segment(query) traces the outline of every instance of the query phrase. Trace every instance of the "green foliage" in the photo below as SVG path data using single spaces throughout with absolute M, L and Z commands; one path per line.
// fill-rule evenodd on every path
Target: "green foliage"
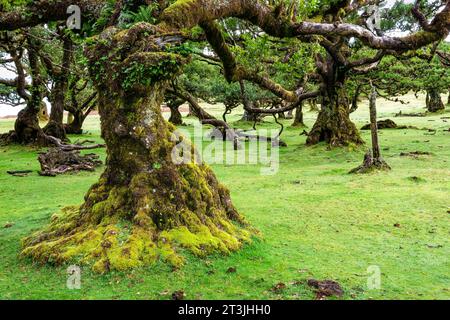
M 241 93 L 239 83 L 228 83 L 224 78 L 220 71 L 219 67 L 215 65 L 211 65 L 198 59 L 194 59 L 193 61 L 184 67 L 183 74 L 179 76 L 178 81 L 185 89 L 195 96 L 212 103 L 216 103 L 233 104 L 241 101 Z M 246 87 L 246 94 L 251 101 L 266 97 L 272 97 L 272 94 L 266 91 L 260 89 L 254 85 L 248 84 Z
M 136 12 L 124 10 L 121 14 L 119 21 L 119 26 L 125 28 L 129 28 L 134 24 L 140 22 L 145 22 L 153 24 L 158 21 L 154 15 L 154 11 L 158 9 L 159 7 L 158 3 L 151 3 L 150 5 L 140 6 Z
M 381 10 L 381 19 L 382 17 L 381 29 L 384 31 L 400 30 L 403 31 L 413 31 L 418 29 L 417 19 L 415 19 L 411 13 L 411 10 L 415 4 L 411 3 L 405 3 L 405 1 L 396 0 L 392 8 L 387 7 Z M 433 13 L 437 11 L 442 4 L 442 0 L 428 0 L 426 1 L 420 1 L 419 9 L 428 18 L 433 15 Z
M 108 0 L 105 4 L 102 9 L 99 17 L 96 21 L 89 23 L 83 23 L 83 27 L 86 34 L 91 34 L 90 30 L 91 30 L 96 33 L 101 31 L 101 30 L 105 28 L 110 19 L 111 16 L 114 11 L 116 1 L 114 0 Z
M 123 70 L 122 87 L 126 90 L 138 85 L 148 86 L 158 81 L 172 78 L 172 74 L 178 70 L 179 70 L 180 64 L 179 60 L 175 54 L 169 53 L 146 53 L 146 60 L 142 61 L 135 61 Z
M 30 3 L 33 1 L 29 0 L 0 0 L 0 9 L 2 9 L 4 11 L 8 11 L 16 7 L 22 6 L 28 3 Z
M 410 91 L 417 92 L 435 90 L 441 93 L 446 93 L 450 87 L 450 68 L 443 66 L 438 57 L 434 56 L 432 60 L 428 61 L 417 57 L 406 60 L 398 60 L 393 57 L 389 57 L 385 58 L 377 69 L 359 78 L 362 83 L 367 83 L 369 79 L 386 94 L 390 96 L 396 96 L 404 94 Z

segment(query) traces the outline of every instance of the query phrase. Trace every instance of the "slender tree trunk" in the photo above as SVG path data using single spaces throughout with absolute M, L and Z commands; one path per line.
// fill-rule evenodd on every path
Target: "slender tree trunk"
M 332 146 L 345 146 L 351 144 L 355 144 L 359 145 L 364 143 L 360 136 L 355 124 L 350 120 L 349 113 L 349 100 L 344 86 L 331 85 L 325 90 L 322 96 L 322 107 L 318 115 L 318 117 L 307 139 L 307 145 L 313 145 L 323 141 Z
M 446 109 L 445 108 L 444 104 L 442 101 L 439 90 L 433 89 L 428 89 L 427 92 L 426 106 L 428 111 L 431 112 L 435 112 Z
M 385 162 L 381 155 L 381 152 L 379 144 L 376 105 L 377 94 L 375 89 L 372 85 L 372 91 L 369 97 L 370 102 L 369 106 L 370 118 L 371 136 L 372 142 L 372 150 L 370 150 L 365 154 L 363 164 L 356 168 L 351 170 L 349 173 L 366 173 L 370 172 L 374 170 L 391 170 L 390 166 Z
M 66 37 L 63 40 L 63 60 L 61 68 L 54 75 L 54 86 L 52 90 L 50 99 L 51 105 L 51 109 L 50 120 L 43 130 L 46 134 L 63 140 L 67 140 L 67 138 L 63 121 L 64 115 L 64 109 L 66 98 L 66 93 L 68 88 L 69 74 L 71 63 L 73 46 L 70 38 Z
M 122 270 L 153 263 L 158 257 L 175 267 L 181 266 L 184 260 L 178 249 L 184 248 L 199 256 L 217 252 L 226 253 L 239 248 L 250 236 L 245 223 L 232 204 L 228 190 L 218 182 L 212 170 L 206 165 L 192 161 L 188 163 L 178 160 L 196 156 L 195 148 L 176 133 L 174 127 L 163 119 L 161 110 L 166 88 L 185 60 L 171 53 L 157 52 L 136 53 L 134 48 L 144 44 L 146 48 L 159 48 L 156 44 L 148 43 L 148 34 L 155 34 L 155 27 L 147 24 L 139 24 L 127 31 L 115 33 L 110 29 L 103 33 L 101 42 L 87 51 L 91 66 L 92 79 L 98 79 L 95 83 L 98 93 L 98 103 L 102 134 L 107 146 L 106 168 L 99 181 L 89 190 L 81 207 L 66 208 L 62 217 L 53 219 L 49 227 L 25 240 L 23 254 L 40 261 L 63 262 L 82 258 L 79 262 L 92 264 L 95 271 L 104 272 L 113 269 Z M 137 77 L 126 72 L 135 67 L 143 73 Z M 162 72 L 163 77 L 150 78 L 156 72 Z M 127 70 L 114 77 L 118 70 Z
M 51 101 L 51 109 L 50 118 L 48 123 L 43 129 L 46 134 L 63 140 L 67 140 L 66 133 L 63 122 L 64 118 L 65 91 L 67 87 L 67 83 L 64 81 L 57 81 L 54 88 L 52 89 L 50 101 Z
M 372 154 L 374 159 L 381 159 L 381 153 L 378 138 L 378 126 L 377 121 L 376 100 L 377 97 L 375 89 L 373 89 L 370 98 L 369 111 L 370 109 L 370 124 L 371 130 L 372 150 Z
M 308 103 L 310 107 L 310 112 L 317 112 L 321 110 L 317 107 L 317 99 L 315 98 L 313 99 L 308 100 Z

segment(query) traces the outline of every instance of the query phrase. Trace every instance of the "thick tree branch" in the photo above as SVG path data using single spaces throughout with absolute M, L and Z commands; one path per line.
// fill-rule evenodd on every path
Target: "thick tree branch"
M 56 1 L 52 0 L 39 0 L 32 2 L 26 6 L 13 11 L 0 13 L 0 30 L 14 30 L 26 27 L 32 27 L 44 23 L 53 21 L 66 20 L 69 16 L 67 12 L 68 7 L 72 5 L 76 5 L 80 7 L 81 13 L 83 18 L 87 18 L 89 16 L 98 16 L 100 13 L 107 0 L 60 0 Z

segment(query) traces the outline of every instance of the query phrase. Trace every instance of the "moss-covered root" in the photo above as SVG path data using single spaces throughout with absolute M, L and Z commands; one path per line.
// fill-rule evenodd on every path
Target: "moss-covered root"
M 91 265 L 94 271 L 102 273 L 111 270 L 125 270 L 136 267 L 149 265 L 160 259 L 166 262 L 175 268 L 182 266 L 185 260 L 182 254 L 183 248 L 197 256 L 204 256 L 216 253 L 227 254 L 238 249 L 251 239 L 252 231 L 231 204 L 228 192 L 224 187 L 218 184 L 211 170 L 207 166 L 185 165 L 177 167 L 176 171 L 171 173 L 173 184 L 170 189 L 160 188 L 160 184 L 165 182 L 161 177 L 169 172 L 149 173 L 136 175 L 127 186 L 110 188 L 101 181 L 93 186 L 86 197 L 86 202 L 80 207 L 68 207 L 52 217 L 50 225 L 43 230 L 23 240 L 22 256 L 30 257 L 37 262 L 58 264 L 69 262 Z

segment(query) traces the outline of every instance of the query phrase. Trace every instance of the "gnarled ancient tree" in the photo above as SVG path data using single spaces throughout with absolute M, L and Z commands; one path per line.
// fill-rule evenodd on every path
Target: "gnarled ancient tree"
M 271 90 L 295 104 L 320 94 L 320 92 L 288 91 L 265 77 L 248 72 L 236 62 L 213 20 L 228 17 L 235 17 L 247 20 L 274 37 L 296 37 L 307 40 L 312 36 L 330 38 L 355 37 L 375 49 L 405 51 L 426 45 L 447 36 L 450 22 L 450 2 L 427 26 L 427 30 L 401 38 L 381 37 L 360 26 L 334 21 L 311 22 L 307 21 L 296 22 L 284 18 L 280 7 L 275 8 L 257 0 L 180 0 L 159 12 L 156 25 L 142 23 L 123 29 L 111 26 L 87 42 L 86 55 L 89 61 L 91 78 L 97 90 L 102 135 L 107 145 L 107 157 L 106 168 L 100 179 L 88 192 L 82 205 L 64 209 L 62 213 L 54 216 L 49 226 L 24 240 L 23 254 L 45 262 L 62 262 L 75 259 L 92 264 L 95 270 L 102 272 L 112 269 L 122 269 L 148 264 L 161 257 L 175 266 L 182 264 L 181 247 L 200 255 L 216 252 L 228 252 L 239 249 L 251 236 L 248 226 L 232 204 L 228 190 L 218 182 L 213 172 L 203 163 L 176 164 L 172 157 L 177 142 L 183 138 L 174 133 L 174 128 L 162 119 L 160 107 L 167 86 L 188 59 L 177 52 L 177 46 L 187 38 L 182 31 L 199 25 L 205 30 L 206 38 L 223 62 L 226 78 L 230 81 L 249 79 Z M 17 11 L 0 14 L 0 29 L 13 29 L 65 18 L 65 10 L 69 4 L 76 4 L 88 14 L 95 15 L 102 4 L 101 0 L 57 1 L 40 0 L 29 4 L 26 16 Z M 361 6 L 365 1 L 331 2 L 330 7 L 345 11 Z M 343 97 L 339 87 L 334 87 L 328 98 L 339 110 Z M 333 76 L 337 69 L 324 67 L 333 80 L 341 78 Z M 278 113 L 295 107 L 287 106 L 269 112 Z M 184 153 L 194 155 L 196 150 L 192 145 Z M 324 65 L 330 60 L 319 59 Z M 362 62 L 348 62 L 351 66 Z M 330 137 L 340 142 L 339 136 Z M 333 123 L 337 121 L 326 118 Z

